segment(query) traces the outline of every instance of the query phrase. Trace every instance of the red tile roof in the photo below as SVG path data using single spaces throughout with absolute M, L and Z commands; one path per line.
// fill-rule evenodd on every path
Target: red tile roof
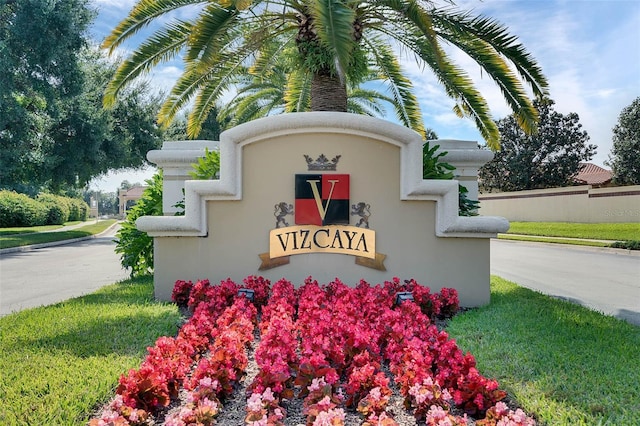
M 576 176 L 574 177 L 574 181 L 579 184 L 590 185 L 598 186 L 606 184 L 610 182 L 612 178 L 612 172 L 596 165 L 591 163 L 581 163 L 580 169 Z

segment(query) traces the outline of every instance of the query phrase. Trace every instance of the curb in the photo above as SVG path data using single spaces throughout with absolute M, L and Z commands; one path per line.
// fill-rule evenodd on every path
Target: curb
M 559 246 L 564 246 L 587 251 L 596 251 L 618 255 L 627 255 L 640 257 L 640 251 L 621 248 L 605 247 L 601 247 L 585 245 L 563 243 L 553 242 L 552 236 L 548 241 L 533 241 L 527 240 L 494 238 L 495 240 L 503 242 L 537 245 L 546 245 L 558 247 Z M 508 234 L 512 236 L 516 234 Z
M 76 238 L 50 242 L 30 245 L 22 246 L 0 249 L 0 255 L 23 252 L 26 252 L 38 249 L 51 247 L 65 245 L 97 238 L 108 232 L 113 228 L 119 224 L 119 222 L 116 222 L 108 228 L 103 231 L 99 234 Z

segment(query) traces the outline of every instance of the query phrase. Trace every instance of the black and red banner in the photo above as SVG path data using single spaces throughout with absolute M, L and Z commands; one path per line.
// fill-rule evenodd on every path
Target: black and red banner
M 349 224 L 349 174 L 296 174 L 295 179 L 295 224 L 300 225 L 315 225 L 320 226 L 334 224 Z

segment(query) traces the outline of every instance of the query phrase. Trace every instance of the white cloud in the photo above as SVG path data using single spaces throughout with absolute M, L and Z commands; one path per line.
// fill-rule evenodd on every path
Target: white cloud
M 129 10 L 133 8 L 134 4 L 137 3 L 137 0 L 93 0 L 90 2 L 102 8 L 113 7 L 120 9 L 125 9 Z
M 143 78 L 149 81 L 153 89 L 158 92 L 169 93 L 175 83 L 182 73 L 182 68 L 175 65 L 159 65 L 147 76 Z

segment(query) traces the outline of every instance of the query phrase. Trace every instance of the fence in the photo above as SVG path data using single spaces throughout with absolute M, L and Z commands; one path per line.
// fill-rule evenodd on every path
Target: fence
M 589 186 L 580 186 L 526 191 L 480 194 L 481 207 L 480 211 L 481 215 L 502 216 L 512 221 L 568 222 L 591 223 L 607 223 L 640 222 L 640 185 L 618 187 L 596 188 Z

